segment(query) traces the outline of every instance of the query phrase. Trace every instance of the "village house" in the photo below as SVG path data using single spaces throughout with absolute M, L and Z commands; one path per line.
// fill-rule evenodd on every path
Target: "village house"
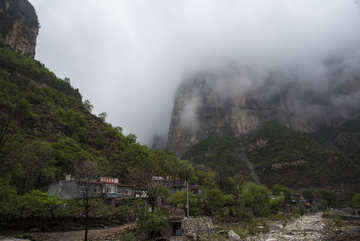
M 135 199 L 135 185 L 127 185 L 118 183 L 118 178 L 102 177 L 86 177 L 77 179 L 73 178 L 68 174 L 65 181 L 61 181 L 58 183 L 53 183 L 49 184 L 49 196 L 57 194 L 60 198 L 96 198 L 101 199 L 105 202 L 111 204 L 114 208 L 119 204 L 118 200 L 122 198 Z
M 299 209 L 299 203 L 302 202 L 302 203 L 305 208 L 307 213 L 310 213 L 312 208 L 314 208 L 315 210 L 316 204 L 312 205 L 309 201 L 304 199 L 301 195 L 294 195 L 292 196 L 293 200 L 289 203 L 285 203 L 284 207 L 284 211 L 289 213 L 289 212 L 293 211 L 291 210 L 298 211 Z

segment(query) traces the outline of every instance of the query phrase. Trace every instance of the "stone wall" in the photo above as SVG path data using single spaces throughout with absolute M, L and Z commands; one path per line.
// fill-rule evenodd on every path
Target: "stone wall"
M 196 218 L 192 218 L 186 219 L 182 221 L 181 227 L 185 234 L 189 234 L 193 233 L 197 234 L 211 231 L 214 227 L 212 223 L 212 221 L 210 217 L 200 217 Z

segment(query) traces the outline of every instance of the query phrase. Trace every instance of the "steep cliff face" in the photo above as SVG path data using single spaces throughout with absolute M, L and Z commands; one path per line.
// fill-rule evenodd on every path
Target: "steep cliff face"
M 317 92 L 312 89 L 300 87 L 298 82 L 276 83 L 267 80 L 260 83 L 246 75 L 239 74 L 223 75 L 213 75 L 201 75 L 195 79 L 183 83 L 177 90 L 169 131 L 167 148 L 180 156 L 196 143 L 207 137 L 245 136 L 261 127 L 265 123 L 270 120 L 280 123 L 295 130 L 299 130 L 308 133 L 313 133 L 325 127 L 337 126 L 358 113 L 359 106 L 360 80 L 356 78 L 342 82 L 342 86 L 335 86 L 330 89 L 324 87 L 324 93 L 321 91 Z M 333 100 L 340 96 L 344 97 L 342 102 Z
M 0 0 L 0 44 L 1 44 L 25 55 L 34 59 L 35 53 L 36 41 L 39 29 L 39 25 L 37 16 L 34 7 L 26 0 Z

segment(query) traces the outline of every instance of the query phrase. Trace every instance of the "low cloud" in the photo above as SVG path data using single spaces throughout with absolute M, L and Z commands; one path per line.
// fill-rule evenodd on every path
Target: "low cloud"
M 190 130 L 196 130 L 198 127 L 198 120 L 197 118 L 198 114 L 197 112 L 199 107 L 201 103 L 200 97 L 198 96 L 197 96 L 190 99 L 185 99 L 185 101 L 183 109 L 180 114 L 180 125 L 182 128 L 186 128 Z
M 122 126 L 125 134 L 134 133 L 142 144 L 151 145 L 154 130 L 166 130 L 169 125 L 174 102 L 174 94 L 181 81 L 203 74 L 211 73 L 216 78 L 223 78 L 224 82 L 218 84 L 218 91 L 227 94 L 246 93 L 256 87 L 262 87 L 265 82 L 269 83 L 266 95 L 271 98 L 279 91 L 292 86 L 299 86 L 294 91 L 294 99 L 298 92 L 305 94 L 309 88 L 317 93 L 330 93 L 333 104 L 345 103 L 350 104 L 351 99 L 340 95 L 336 95 L 331 86 L 338 87 L 338 81 L 346 81 L 347 77 L 332 79 L 326 75 L 335 76 L 324 62 L 334 59 L 339 59 L 344 70 L 340 71 L 342 75 L 357 70 L 359 65 L 352 65 L 360 54 L 360 4 L 355 1 L 331 0 L 295 0 L 291 1 L 279 0 L 259 1 L 247 0 L 241 1 L 203 0 L 195 1 L 191 0 L 175 1 L 159 0 L 151 1 L 79 0 L 75 2 L 70 0 L 55 1 L 41 0 L 29 0 L 34 6 L 38 14 L 41 26 L 35 57 L 62 78 L 70 77 L 72 85 L 80 90 L 81 94 L 95 106 L 93 112 L 97 114 L 104 111 L 108 113 L 108 122 L 115 126 Z M 194 120 L 192 108 L 197 104 L 189 104 L 189 109 L 184 114 L 184 119 Z M 322 105 L 316 104 L 313 109 L 317 113 L 317 107 Z M 299 109 L 304 109 L 299 102 Z

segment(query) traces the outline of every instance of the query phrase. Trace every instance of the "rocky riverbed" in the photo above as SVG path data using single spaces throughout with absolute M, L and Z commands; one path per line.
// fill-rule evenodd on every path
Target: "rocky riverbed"
M 290 221 L 287 223 L 280 221 L 269 223 L 269 232 L 265 233 L 259 233 L 255 235 L 251 235 L 241 240 L 252 241 L 272 241 L 305 240 L 309 241 L 328 240 L 347 240 L 345 239 L 339 239 L 337 238 L 343 236 L 344 238 L 348 235 L 344 231 L 345 229 L 332 228 L 326 225 L 326 219 L 322 218 L 322 212 L 314 213 L 313 214 L 305 215 L 297 219 Z

